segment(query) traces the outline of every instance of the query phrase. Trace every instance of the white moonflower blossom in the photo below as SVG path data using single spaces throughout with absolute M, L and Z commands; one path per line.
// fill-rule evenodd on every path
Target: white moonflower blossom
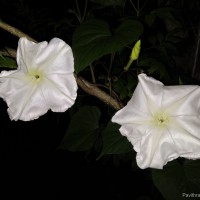
M 126 106 L 120 110 L 113 116 L 112 121 L 121 125 L 120 131 L 122 135 L 126 136 L 133 146 L 135 151 L 137 152 L 136 161 L 139 167 L 143 169 L 150 167 L 153 168 L 162 169 L 166 163 L 179 157 L 183 157 L 189 159 L 196 159 L 200 158 L 200 87 L 196 85 L 165 86 L 160 82 L 144 74 L 138 75 L 139 81 L 132 97 Z
M 6 71 L 2 71 L 0 74 L 0 97 L 4 99 L 8 106 L 8 113 L 11 120 L 20 120 L 27 121 L 36 119 L 47 112 L 50 108 L 54 112 L 63 112 L 73 105 L 77 96 L 77 84 L 73 73 L 74 71 L 74 59 L 71 47 L 62 40 L 58 38 L 53 38 L 48 44 L 46 41 L 38 43 L 31 42 L 24 37 L 19 39 L 17 51 L 17 63 L 18 67 L 16 70 Z

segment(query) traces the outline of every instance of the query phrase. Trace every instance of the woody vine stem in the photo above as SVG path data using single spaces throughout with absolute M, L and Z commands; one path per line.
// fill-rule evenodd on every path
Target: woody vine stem
M 111 96 L 102 90 L 94 84 L 93 84 L 86 80 L 82 77 L 75 74 L 74 74 L 78 85 L 81 89 L 90 95 L 97 97 L 99 99 L 108 105 L 112 107 L 117 110 L 121 109 L 123 106 L 123 104 L 117 99 Z M 25 37 L 30 40 L 34 42 L 38 42 L 37 41 L 28 35 L 14 27 L 0 20 L 0 28 L 1 28 L 14 35 L 20 38 L 23 37 Z M 1 50 L 0 53 L 5 56 L 9 56 L 15 58 L 16 56 L 16 50 L 6 47 L 6 49 L 5 50 Z

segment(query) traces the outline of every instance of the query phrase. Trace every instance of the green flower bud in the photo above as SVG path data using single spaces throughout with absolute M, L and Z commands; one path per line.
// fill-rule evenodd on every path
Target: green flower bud
M 130 58 L 132 60 L 137 60 L 139 56 L 141 45 L 141 40 L 138 40 L 134 46 L 132 50 L 132 52 Z
M 130 58 L 127 64 L 124 68 L 125 71 L 129 71 L 128 70 L 134 60 L 137 60 L 139 56 L 141 45 L 141 40 L 138 40 L 134 46 L 131 53 Z

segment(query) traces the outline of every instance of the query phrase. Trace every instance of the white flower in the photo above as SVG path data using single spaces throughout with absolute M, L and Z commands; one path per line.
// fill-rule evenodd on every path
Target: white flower
M 132 143 L 134 149 L 137 153 L 136 160 L 139 167 L 143 169 L 148 168 L 148 167 L 162 169 L 167 162 L 180 157 L 191 159 L 195 159 L 200 158 L 200 87 L 195 85 L 177 86 L 165 86 L 160 82 L 143 74 L 138 75 L 139 81 L 132 97 L 126 106 L 120 110 L 113 116 L 112 121 L 121 125 L 120 131 L 122 135 L 126 136 L 128 140 Z
M 18 120 L 18 119 L 26 121 L 36 119 L 47 112 L 50 109 L 55 112 L 63 112 L 73 105 L 77 96 L 77 84 L 73 73 L 74 71 L 74 59 L 71 47 L 62 40 L 58 38 L 53 38 L 48 44 L 46 41 L 38 43 L 31 42 L 25 38 L 20 38 L 19 40 L 17 52 L 17 59 L 18 69 L 10 71 L 2 71 L 0 75 L 0 95 L 6 102 L 8 106 L 8 112 L 11 120 Z

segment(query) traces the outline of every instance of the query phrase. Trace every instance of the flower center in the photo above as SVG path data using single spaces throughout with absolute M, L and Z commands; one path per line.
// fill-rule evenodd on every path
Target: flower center
M 41 77 L 37 74 L 33 76 L 36 78 L 34 79 L 39 79 Z
M 30 79 L 33 84 L 35 83 L 38 84 L 43 82 L 44 78 L 44 75 L 43 71 L 35 70 L 30 70 L 27 77 L 30 82 Z
M 163 112 L 158 112 L 160 113 L 156 113 L 153 118 L 153 122 L 155 126 L 160 127 L 164 127 L 169 123 L 170 119 L 169 115 L 167 113 Z
M 38 83 L 42 81 L 43 75 L 41 72 L 36 72 L 32 74 L 32 77 L 34 80 L 35 81 Z

